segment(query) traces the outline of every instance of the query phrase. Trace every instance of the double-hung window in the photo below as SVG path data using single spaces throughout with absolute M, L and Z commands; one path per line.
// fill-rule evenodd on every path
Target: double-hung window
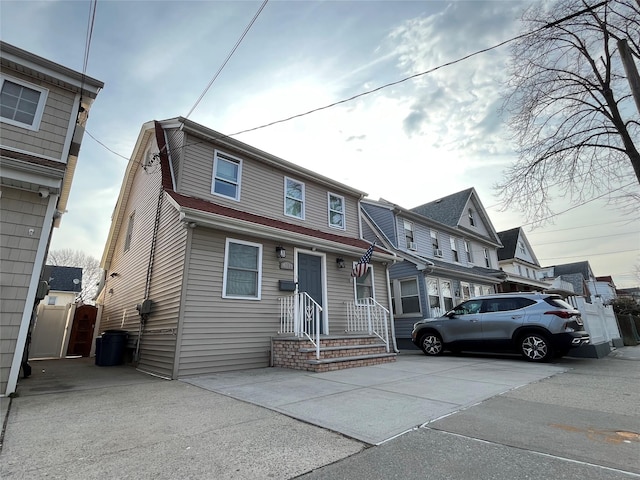
M 345 230 L 345 204 L 344 197 L 330 193 L 328 193 L 328 208 L 329 226 L 335 228 L 341 229 Z
M 357 303 L 360 303 L 367 298 L 371 298 L 375 299 L 374 287 L 373 278 L 373 267 L 369 264 L 366 273 L 360 277 L 355 277 L 355 294 Z
M 0 76 L 0 116 L 3 122 L 35 131 L 39 129 L 42 116 L 48 93 L 47 89 L 25 82 L 15 79 L 10 80 L 4 76 Z
M 473 261 L 472 253 L 471 251 L 471 247 L 469 241 L 465 240 L 464 243 L 465 252 L 466 256 L 467 262 L 472 263 Z
M 483 248 L 484 257 L 485 261 L 485 266 L 489 268 L 491 267 L 490 256 L 489 252 L 487 248 Z
M 285 215 L 301 219 L 304 219 L 305 213 L 305 188 L 304 183 L 299 182 L 290 178 L 285 177 Z
M 455 262 L 459 262 L 459 255 L 457 249 L 456 239 L 454 237 L 450 237 L 450 244 L 452 252 L 453 259 Z
M 416 250 L 416 244 L 414 240 L 413 224 L 405 219 L 403 222 L 405 239 L 406 239 L 406 248 L 412 250 Z
M 474 212 L 470 207 L 468 210 L 468 214 L 469 222 L 471 226 L 475 226 L 475 221 Z
M 438 236 L 438 232 L 434 230 L 430 231 L 431 240 L 433 251 L 435 256 L 441 256 L 441 252 L 440 250 Z
M 261 298 L 262 250 L 262 245 L 239 240 L 227 239 L 225 249 L 223 288 L 223 298 L 237 298 L 258 300 Z
M 403 280 L 399 281 L 400 299 L 400 309 L 396 312 L 399 314 L 405 314 L 420 313 L 420 303 L 417 279 L 413 279 Z
M 240 200 L 240 188 L 242 168 L 242 161 L 231 156 L 215 150 L 214 159 L 212 194 L 236 200 Z

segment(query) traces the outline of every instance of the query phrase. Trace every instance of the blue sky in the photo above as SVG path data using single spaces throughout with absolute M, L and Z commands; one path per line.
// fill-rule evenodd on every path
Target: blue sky
M 509 39 L 520 32 L 519 17 L 525 1 L 269 1 L 240 46 L 189 118 L 217 131 L 230 134 L 308 111 L 432 68 Z M 407 208 L 474 186 L 498 231 L 529 223 L 519 211 L 498 212 L 493 185 L 500 180 L 502 171 L 515 157 L 504 119 L 498 113 L 508 49 L 503 47 L 330 109 L 234 137 L 270 153 L 367 192 L 373 200 L 382 197 Z M 156 1 L 98 1 L 89 57 L 87 74 L 106 83 L 91 110 L 86 131 L 114 151 L 129 158 L 142 123 L 188 114 L 263 2 L 259 1 Z M 593 202 L 553 218 L 553 222 L 534 230 L 524 229 L 542 266 L 588 260 L 597 275 L 612 275 L 618 287 L 637 286 L 636 265 L 640 264 L 640 231 L 637 220 L 602 202 Z M 68 207 L 60 229 L 55 230 L 51 249 L 77 248 L 100 259 L 127 161 L 85 135 Z M 76 70 L 82 71 L 90 9 L 89 1 L 0 1 L 0 28 L 2 40 Z M 570 206 L 560 198 L 552 205 L 557 212 Z

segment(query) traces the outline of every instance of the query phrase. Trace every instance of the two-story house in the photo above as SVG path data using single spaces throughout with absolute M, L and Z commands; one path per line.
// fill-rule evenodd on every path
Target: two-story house
M 386 361 L 393 356 L 389 313 L 388 270 L 397 256 L 376 246 L 364 275 L 352 278 L 352 267 L 368 250 L 371 244 L 361 238 L 359 203 L 366 194 L 181 117 L 143 125 L 125 174 L 101 263 L 106 275 L 97 301 L 99 308 L 99 331 L 123 329 L 129 332 L 128 354 L 140 370 L 169 378 L 267 366 L 271 364 L 307 369 L 329 369 L 364 351 L 368 364 Z M 362 333 L 385 344 L 380 354 L 358 346 L 340 359 L 323 357 L 320 352 L 338 352 L 325 342 L 330 338 Z M 292 343 L 311 358 L 294 365 L 283 364 L 278 356 L 284 340 L 300 338 L 313 346 Z
M 53 228 L 59 226 L 61 217 L 66 210 L 71 186 L 89 109 L 104 83 L 6 43 L 0 42 L 0 274 L 0 397 L 15 392 L 20 371 L 37 298 L 39 282 Z
M 421 318 L 440 316 L 460 302 L 475 296 L 495 292 L 495 287 L 503 281 L 506 275 L 498 269 L 497 250 L 501 245 L 494 228 L 475 191 L 471 188 L 448 196 L 412 209 L 406 209 L 385 200 L 375 201 L 365 200 L 361 202 L 365 227 L 364 236 L 371 241 L 376 240 L 397 253 L 404 260 L 390 267 L 392 302 L 395 321 L 394 325 L 399 344 L 406 345 L 414 322 Z
M 518 227 L 509 230 L 498 232 L 498 236 L 503 246 L 498 251 L 499 268 L 507 274 L 505 281 L 497 287 L 499 292 L 516 292 L 545 291 L 551 287 L 551 282 L 542 280 L 544 273 L 536 256 L 522 228 Z

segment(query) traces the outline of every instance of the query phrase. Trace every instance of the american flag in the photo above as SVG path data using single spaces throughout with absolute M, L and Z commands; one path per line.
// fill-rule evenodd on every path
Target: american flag
M 353 277 L 361 277 L 366 274 L 368 265 L 370 261 L 376 242 L 374 241 L 365 253 L 356 264 L 353 269 L 351 275 Z

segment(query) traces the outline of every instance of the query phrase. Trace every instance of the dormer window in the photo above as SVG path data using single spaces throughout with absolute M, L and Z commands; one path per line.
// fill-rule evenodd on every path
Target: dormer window
M 212 193 L 216 195 L 236 200 L 240 200 L 240 186 L 242 166 L 241 160 L 220 152 L 216 151 L 214 156 L 213 177 Z
M 468 215 L 469 221 L 471 226 L 475 226 L 475 222 L 474 213 L 472 209 L 470 207 L 468 210 Z
M 519 241 L 518 243 L 519 249 L 521 254 L 525 254 L 526 252 L 524 244 L 522 241 Z

